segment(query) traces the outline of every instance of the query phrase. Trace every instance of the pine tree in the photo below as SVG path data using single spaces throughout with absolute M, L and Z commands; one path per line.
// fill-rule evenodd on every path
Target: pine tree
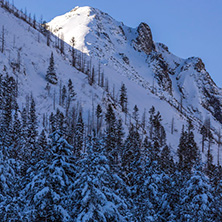
M 160 160 L 161 168 L 165 173 L 170 175 L 171 174 L 173 173 L 175 168 L 174 165 L 173 157 L 171 155 L 169 147 L 166 145 L 162 150 L 160 156 Z
M 50 61 L 46 76 L 46 80 L 51 83 L 53 84 L 57 84 L 58 80 L 56 74 L 54 64 L 54 57 L 52 52 L 51 54 Z
M 49 132 L 52 133 L 56 130 L 56 122 L 55 117 L 53 113 L 51 113 L 49 117 L 50 127 L 50 128 Z
M 142 156 L 143 164 L 146 163 L 146 162 L 151 160 L 151 143 L 148 138 L 148 136 L 146 136 L 142 144 L 142 149 L 141 149 L 142 151 L 141 152 Z
M 64 54 L 64 35 L 62 32 L 60 39 L 60 50 L 61 54 Z
M 84 133 L 84 125 L 82 117 L 82 112 L 79 113 L 79 114 L 77 123 L 75 128 L 74 143 L 74 152 L 77 157 L 80 157 L 81 153 L 83 149 Z
M 31 102 L 29 111 L 27 119 L 27 133 L 25 132 L 24 136 L 28 135 L 27 136 L 25 139 L 27 140 L 23 142 L 23 145 L 20 151 L 20 156 L 24 161 L 23 169 L 23 173 L 25 173 L 26 169 L 28 168 L 30 164 L 33 164 L 37 162 L 36 153 L 37 152 L 39 152 L 36 149 L 36 140 L 38 135 L 37 124 L 37 119 L 35 106 L 35 102 L 33 98 L 31 96 Z
M 14 108 L 15 110 L 16 106 L 16 98 L 14 89 L 15 87 L 15 82 L 13 78 L 6 75 L 7 76 L 3 79 L 2 86 L 2 117 L 0 123 L 1 126 L 0 131 L 0 136 L 3 144 L 7 146 L 8 148 L 11 144 L 12 136 L 12 119 L 13 121 L 12 114 Z
M 25 141 L 21 139 L 22 132 L 22 128 L 21 123 L 18 116 L 18 106 L 15 110 L 14 117 L 12 125 L 12 140 L 11 155 L 14 159 L 18 159 L 19 157 L 19 151 L 21 147 L 21 143 Z
M 222 182 L 221 178 L 222 177 L 218 178 L 218 181 L 215 188 L 214 193 L 214 199 L 211 208 L 213 211 L 213 220 L 211 221 L 220 221 L 222 217 Z
M 179 168 L 182 170 L 190 172 L 194 164 L 199 161 L 199 153 L 197 145 L 195 141 L 194 140 L 194 135 L 191 128 L 190 124 L 189 123 L 188 132 L 183 130 L 181 134 L 179 146 L 177 152 L 179 159 Z
M 108 164 L 109 162 L 105 156 L 103 152 L 103 146 L 101 141 L 96 138 L 90 138 L 87 144 L 88 155 L 85 158 L 81 159 L 77 162 L 78 168 L 78 173 L 76 177 L 72 188 L 73 192 L 71 196 L 71 201 L 73 204 L 73 208 L 72 217 L 77 219 L 75 221 L 89 221 L 102 222 L 111 221 L 115 222 L 120 221 L 130 221 L 129 203 L 124 195 L 130 195 L 124 183 L 118 176 L 112 173 Z
M 69 96 L 71 101 L 74 101 L 75 99 L 76 94 L 74 90 L 73 84 L 70 78 L 68 81 L 68 96 Z
M 97 125 L 97 129 L 96 127 L 97 131 L 97 136 L 99 134 L 101 126 L 102 111 L 102 108 L 101 107 L 98 103 L 96 110 Z
M 134 119 L 136 123 L 136 127 L 138 127 L 139 115 L 138 111 L 139 112 L 138 106 L 137 108 L 137 105 L 135 105 L 133 109 L 133 114 L 132 112 L 133 118 Z
M 153 135 L 153 131 L 154 123 L 154 119 L 155 109 L 153 105 L 149 111 L 150 117 L 149 118 L 150 132 L 150 138 L 152 141 Z
M 1 51 L 3 54 L 5 47 L 5 29 L 3 24 L 2 29 L 1 42 Z
M 165 140 L 161 138 L 165 136 L 164 132 L 165 133 L 166 132 L 162 129 L 161 120 L 162 122 L 162 118 L 159 112 L 159 110 L 155 116 L 154 114 L 153 121 L 153 140 L 156 141 L 159 145 L 160 146 L 164 145 L 162 144 L 162 140 Z
M 123 153 L 123 143 L 124 131 L 122 123 L 122 119 L 120 119 L 117 121 L 116 136 L 116 143 L 118 155 L 118 164 L 120 161 L 121 157 Z
M 36 141 L 36 138 L 38 134 L 37 127 L 37 118 L 36 113 L 35 102 L 33 98 L 31 98 L 31 102 L 30 107 L 28 121 L 28 141 L 29 143 L 34 145 Z
M 75 48 L 75 37 L 72 37 L 70 41 L 71 47 L 72 47 L 71 50 L 72 64 L 72 65 L 74 68 L 76 64 L 75 51 L 74 46 Z
M 62 93 L 61 100 L 62 100 L 61 103 L 63 107 L 65 103 L 65 99 L 67 98 L 67 91 L 65 85 L 64 85 L 62 89 Z
M 22 113 L 21 111 L 21 115 L 22 123 L 21 121 L 22 129 L 21 134 L 23 142 L 24 141 L 26 141 L 28 136 L 27 135 L 28 120 L 28 116 L 26 108 L 23 108 Z
M 209 149 L 208 148 L 207 157 L 206 169 L 205 170 L 207 175 L 207 177 L 208 175 L 211 180 L 214 176 L 215 165 L 213 163 L 213 157 Z
M 202 136 L 202 152 L 204 152 L 204 143 L 206 139 L 207 135 L 207 130 L 204 124 L 201 128 L 200 134 L 201 132 Z
M 37 141 L 38 152 L 36 154 L 40 157 L 39 160 L 43 155 L 44 157 L 44 155 L 47 151 L 47 146 L 48 146 L 47 142 L 47 138 L 45 132 L 45 130 L 43 129 L 40 134 Z
M 34 29 L 36 29 L 36 16 L 34 14 L 33 19 L 33 23 L 32 24 Z
M 137 175 L 140 170 L 141 156 L 141 152 L 140 148 L 141 142 L 140 136 L 137 129 L 136 129 L 133 124 L 129 130 L 129 133 L 126 139 L 123 150 L 122 161 L 122 166 L 125 173 L 127 183 L 132 186 L 133 185 L 136 183 L 135 179 Z
M 65 119 L 63 112 L 61 112 L 58 108 L 55 115 L 54 114 L 54 119 L 55 129 L 58 130 L 63 134 L 64 134 L 64 117 Z
M 68 114 L 71 102 L 75 101 L 76 93 L 74 90 L 73 84 L 71 80 L 72 79 L 69 79 L 68 84 L 68 89 L 67 102 L 66 111 L 66 115 Z
M 145 131 L 146 125 L 146 110 L 145 108 L 141 119 L 141 126 L 144 131 Z
M 172 215 L 172 209 L 171 204 L 172 200 L 169 192 L 173 187 L 172 179 L 164 173 L 161 173 L 157 162 L 148 160 L 147 159 L 146 166 L 139 170 L 141 171 L 137 178 L 137 182 L 135 184 L 133 188 L 133 198 L 135 206 L 134 211 L 133 210 L 136 220 L 134 221 L 171 221 Z
M 33 166 L 28 169 L 26 177 L 24 179 L 23 185 L 24 187 L 20 194 L 21 200 L 25 200 L 25 204 L 24 213 L 27 220 L 32 221 L 69 221 L 70 219 L 68 208 L 67 204 L 69 204 L 69 187 L 74 183 L 75 169 L 75 161 L 72 156 L 72 147 L 63 138 L 59 132 L 55 132 L 49 136 L 52 141 L 50 145 L 49 150 L 37 164 Z
M 114 164 L 118 163 L 117 162 L 116 142 L 116 119 L 115 114 L 111 105 L 112 104 L 109 104 L 107 110 L 107 111 L 105 115 L 106 127 L 105 144 L 106 154 L 109 160 Z
M 179 221 L 213 221 L 212 216 L 212 207 L 211 209 L 213 198 L 213 191 L 207 178 L 201 171 L 200 166 L 196 165 L 198 166 L 194 169 L 194 172 L 189 179 L 186 180 L 183 188 L 180 193 L 180 200 L 178 205 L 177 214 L 178 212 L 177 219 Z
M 22 207 L 21 207 L 23 203 L 17 198 L 19 189 L 18 185 L 21 179 L 18 175 L 19 165 L 19 160 L 9 159 L 4 156 L 4 159 L 1 151 L 0 154 L 0 188 L 1 186 L 0 195 L 0 215 L 1 221 L 5 222 L 10 221 L 22 221 Z
M 119 97 L 120 104 L 122 108 L 122 112 L 128 113 L 127 112 L 128 109 L 127 108 L 127 99 L 128 101 L 127 96 L 127 90 L 125 86 L 125 84 L 122 84 L 120 91 L 120 99 Z

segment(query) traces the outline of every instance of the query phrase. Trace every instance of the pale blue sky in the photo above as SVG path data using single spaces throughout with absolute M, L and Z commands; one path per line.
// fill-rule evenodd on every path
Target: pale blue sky
M 222 60 L 222 0 L 112 0 L 108 1 L 104 0 L 22 0 L 14 0 L 16 6 L 20 9 L 26 9 L 38 18 L 42 15 L 47 22 L 56 16 L 63 14 L 76 6 L 84 6 L 86 5 L 94 7 L 106 12 L 116 19 L 131 27 L 137 27 L 140 22 L 146 22 L 151 28 L 154 37 L 154 41 L 163 43 L 168 46 L 170 51 L 180 57 L 185 58 L 193 56 L 197 56 L 202 58 L 208 71 L 217 85 L 222 86 L 222 72 L 221 68 Z

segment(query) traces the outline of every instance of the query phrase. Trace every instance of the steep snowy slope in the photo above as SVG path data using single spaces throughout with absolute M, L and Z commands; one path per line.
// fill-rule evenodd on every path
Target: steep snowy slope
M 180 59 L 169 52 L 165 45 L 153 42 L 150 28 L 142 22 L 136 29 L 130 28 L 115 20 L 105 13 L 89 7 L 76 8 L 64 15 L 57 17 L 48 24 L 53 33 L 62 38 L 69 44 L 72 37 L 75 37 L 75 43 L 76 52 L 95 67 L 95 71 L 102 70 L 109 85 L 109 94 L 104 88 L 94 84 L 90 86 L 85 74 L 71 66 L 70 46 L 65 45 L 64 55 L 55 47 L 58 40 L 51 35 L 50 46 L 47 46 L 47 38 L 28 24 L 1 8 L 0 9 L 0 27 L 5 26 L 5 48 L 4 53 L 0 53 L 0 70 L 4 73 L 13 73 L 14 77 L 18 79 L 19 87 L 19 100 L 20 108 L 25 106 L 27 96 L 33 95 L 36 99 L 37 109 L 39 116 L 39 127 L 41 127 L 41 120 L 44 114 L 48 115 L 58 107 L 63 110 L 59 103 L 59 93 L 60 85 L 67 84 L 68 79 L 72 79 L 77 96 L 77 100 L 74 105 L 85 108 L 84 116 L 87 123 L 88 113 L 93 111 L 97 104 L 101 104 L 104 112 L 109 102 L 115 104 L 117 115 L 124 117 L 119 104 L 114 101 L 119 95 L 119 90 L 122 83 L 126 84 L 128 97 L 129 115 L 126 121 L 126 125 L 135 120 L 130 117 L 135 104 L 139 107 L 140 117 L 145 112 L 148 118 L 148 110 L 154 105 L 160 112 L 163 118 L 163 123 L 166 130 L 168 142 L 176 152 L 182 125 L 186 125 L 188 116 L 194 120 L 197 143 L 201 144 L 200 126 L 207 117 L 211 118 L 212 130 L 218 130 L 221 120 L 221 90 L 214 84 L 199 58 Z M 45 89 L 47 82 L 45 78 L 51 52 L 54 52 L 56 71 L 59 81 L 58 85 L 51 85 L 50 93 Z M 19 70 L 13 68 L 13 64 L 19 61 L 21 65 Z M 171 135 L 171 124 L 174 118 L 175 132 Z M 217 151 L 217 144 L 213 144 L 212 148 L 215 155 Z
M 217 87 L 205 69 L 205 66 L 200 58 L 195 58 L 181 59 L 172 54 L 165 45 L 153 42 L 151 30 L 148 25 L 142 23 L 135 29 L 126 26 L 122 23 L 116 21 L 108 15 L 96 9 L 88 7 L 76 7 L 71 11 L 64 15 L 57 17 L 48 23 L 53 33 L 58 36 L 64 35 L 64 40 L 69 44 L 72 37 L 76 38 L 76 49 L 85 52 L 99 62 L 104 65 L 103 68 L 111 83 L 119 87 L 120 82 L 125 82 L 129 91 L 129 106 L 132 108 L 136 103 L 142 109 L 150 107 L 152 104 L 158 107 L 159 111 L 164 110 L 162 114 L 169 124 L 171 118 L 179 111 L 179 115 L 189 117 L 196 120 L 197 126 L 204 122 L 205 119 L 211 117 L 212 129 L 216 131 L 220 127 L 217 121 L 222 122 L 221 108 L 222 102 L 221 98 L 222 94 L 221 89 Z M 151 94 L 157 95 L 158 101 L 161 97 L 162 102 L 153 101 L 152 98 L 157 98 Z M 174 107 L 166 108 L 167 106 L 163 100 L 166 101 Z M 179 126 L 182 123 L 179 118 Z M 139 90 L 147 92 L 143 93 Z
M 57 17 L 48 24 L 53 33 L 59 36 L 64 35 L 64 40 L 69 44 L 72 37 L 75 37 L 76 43 L 75 49 L 85 52 L 105 65 L 105 72 L 108 73 L 107 69 L 111 69 L 115 72 L 125 76 L 147 89 L 155 88 L 156 93 L 163 96 L 168 100 L 172 100 L 171 102 L 178 106 L 183 100 L 183 107 L 188 112 L 194 114 L 198 111 L 202 113 L 202 107 L 208 109 L 218 121 L 222 122 L 221 110 L 220 106 L 221 102 L 221 91 L 212 80 L 207 72 L 201 59 L 195 58 L 182 59 L 175 56 L 169 52 L 167 47 L 162 44 L 154 43 L 152 38 L 152 34 L 148 25 L 142 23 L 135 29 L 130 28 L 115 20 L 105 13 L 93 8 L 87 7 L 76 8 L 64 15 Z M 200 120 L 206 117 L 202 114 L 197 116 Z M 169 92 L 166 95 L 163 91 Z M 110 73 L 108 77 L 112 78 Z

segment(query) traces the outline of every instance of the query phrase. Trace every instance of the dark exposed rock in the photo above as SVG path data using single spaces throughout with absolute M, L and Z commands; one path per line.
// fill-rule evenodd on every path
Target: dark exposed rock
M 155 46 L 153 42 L 152 35 L 150 27 L 146 24 L 145 23 L 141 23 L 138 27 L 137 31 L 138 33 L 138 37 L 136 39 L 136 44 L 135 46 L 137 50 L 145 52 L 147 55 L 154 50 L 155 50 Z
M 205 108 L 211 112 L 212 112 L 213 116 L 221 123 L 222 123 L 222 114 L 221 105 L 222 105 L 218 98 L 216 98 L 216 92 L 211 93 L 210 91 L 205 88 L 204 89 L 204 93 L 206 100 L 203 105 L 204 107 Z
M 108 34 L 104 32 L 101 33 L 105 39 L 108 39 L 106 40 L 110 43 L 112 43 L 110 38 Z
M 154 73 L 159 85 L 160 86 L 164 89 L 162 90 L 169 92 L 171 95 L 172 93 L 172 83 L 171 79 L 169 75 L 170 73 L 169 68 L 167 62 L 163 59 L 162 54 L 159 54 L 155 52 L 149 56 L 150 61 L 152 62 L 153 70 Z
M 119 25 L 120 32 L 121 30 L 122 35 L 126 37 L 125 33 L 122 27 L 120 26 Z
M 196 62 L 194 69 L 195 67 L 195 71 L 196 69 L 199 73 L 201 70 L 205 70 L 205 65 L 201 59 L 199 57 L 197 62 L 197 64 Z
M 165 44 L 161 43 L 157 43 L 158 45 L 159 46 L 164 50 L 168 52 L 169 52 L 169 49 L 168 48 Z
M 119 53 L 119 54 L 122 58 L 125 63 L 129 65 L 129 58 L 123 53 Z

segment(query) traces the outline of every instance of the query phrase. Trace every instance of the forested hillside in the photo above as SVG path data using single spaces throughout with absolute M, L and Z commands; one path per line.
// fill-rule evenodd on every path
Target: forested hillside
M 166 46 L 149 41 L 148 45 L 143 44 L 143 37 L 153 37 L 143 22 L 136 31 L 123 26 L 110 30 L 133 42 L 133 46 L 126 42 L 131 54 L 108 54 L 112 51 L 109 44 L 105 50 L 101 42 L 120 42 L 120 38 L 109 37 L 105 34 L 95 34 L 103 38 L 86 49 L 83 41 L 71 35 L 71 42 L 68 46 L 66 36 L 55 36 L 48 23 L 38 23 L 34 17 L 18 10 L 6 1 L 0 1 L 0 25 L 2 25 L 0 43 L 0 200 L 0 221 L 83 221 L 87 222 L 116 221 L 222 221 L 222 170 L 220 164 L 220 153 L 221 137 L 220 132 L 221 114 L 220 110 L 221 90 L 212 81 L 201 60 L 194 58 L 183 60 L 169 53 Z M 94 9 L 90 9 L 93 13 L 97 12 L 96 20 L 104 21 L 97 16 L 105 16 L 109 28 L 120 24 L 114 21 L 107 15 Z M 89 12 L 87 8 L 75 8 L 71 13 L 81 13 Z M 96 54 L 99 46 L 102 50 L 101 55 Z M 135 39 L 135 33 L 140 35 Z

